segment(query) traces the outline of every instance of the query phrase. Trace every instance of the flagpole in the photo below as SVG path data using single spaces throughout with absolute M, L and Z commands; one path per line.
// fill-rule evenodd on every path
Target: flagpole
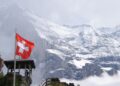
M 14 56 L 14 71 L 13 82 L 13 86 L 15 86 L 16 82 L 16 71 L 15 73 L 16 65 L 16 28 L 15 30 L 15 43 Z

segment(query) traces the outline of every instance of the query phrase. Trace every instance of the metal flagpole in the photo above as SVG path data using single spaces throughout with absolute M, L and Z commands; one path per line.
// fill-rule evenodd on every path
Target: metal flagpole
M 16 65 L 16 28 L 15 30 L 15 44 L 14 57 L 14 71 L 13 82 L 13 86 L 15 86 L 16 80 L 16 71 L 15 73 Z

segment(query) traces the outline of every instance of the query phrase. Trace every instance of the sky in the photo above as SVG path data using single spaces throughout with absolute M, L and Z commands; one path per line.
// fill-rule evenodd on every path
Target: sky
M 49 20 L 59 24 L 66 25 L 71 25 L 71 26 L 75 25 L 88 24 L 97 27 L 113 27 L 120 24 L 120 9 L 119 11 L 120 5 L 120 0 L 19 0 L 15 0 L 19 5 L 32 12 L 41 17 Z

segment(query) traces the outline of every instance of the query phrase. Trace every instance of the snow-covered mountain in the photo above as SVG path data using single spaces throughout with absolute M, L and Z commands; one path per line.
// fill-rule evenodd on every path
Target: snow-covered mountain
M 120 71 L 120 62 L 119 64 L 120 58 L 120 44 L 119 31 L 120 31 L 119 27 L 115 27 L 115 29 L 112 29 L 106 33 L 107 29 L 101 29 L 93 28 L 92 26 L 88 25 L 83 25 L 71 27 L 63 26 L 56 24 L 37 16 L 21 8 L 15 4 L 8 4 L 10 5 L 0 7 L 0 52 L 4 58 L 5 59 L 11 59 L 13 58 L 14 48 L 14 40 L 15 34 L 14 36 L 15 31 L 24 37 L 31 40 L 35 42 L 35 48 L 31 56 L 31 58 L 35 60 L 37 68 L 36 69 L 33 73 L 33 79 L 37 82 L 47 77 L 56 77 L 69 79 L 73 79 L 80 80 L 88 77 L 94 75 L 100 76 L 103 72 L 106 72 L 111 75 L 116 74 L 119 69 Z

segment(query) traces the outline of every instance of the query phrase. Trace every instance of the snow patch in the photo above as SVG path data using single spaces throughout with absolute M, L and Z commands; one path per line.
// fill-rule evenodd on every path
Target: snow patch
M 65 60 L 64 55 L 65 54 L 60 51 L 55 49 L 47 49 L 48 52 L 59 56 L 62 60 Z
M 109 71 L 113 69 L 110 67 L 102 67 L 101 69 L 105 71 Z
M 55 73 L 53 72 L 64 70 L 63 68 L 58 68 L 58 69 L 50 71 L 50 73 Z
M 86 65 L 84 64 L 91 63 L 90 61 L 84 59 L 78 60 L 74 59 L 74 60 L 67 62 L 74 65 L 75 65 L 77 69 L 82 69 L 83 65 L 84 66 Z

